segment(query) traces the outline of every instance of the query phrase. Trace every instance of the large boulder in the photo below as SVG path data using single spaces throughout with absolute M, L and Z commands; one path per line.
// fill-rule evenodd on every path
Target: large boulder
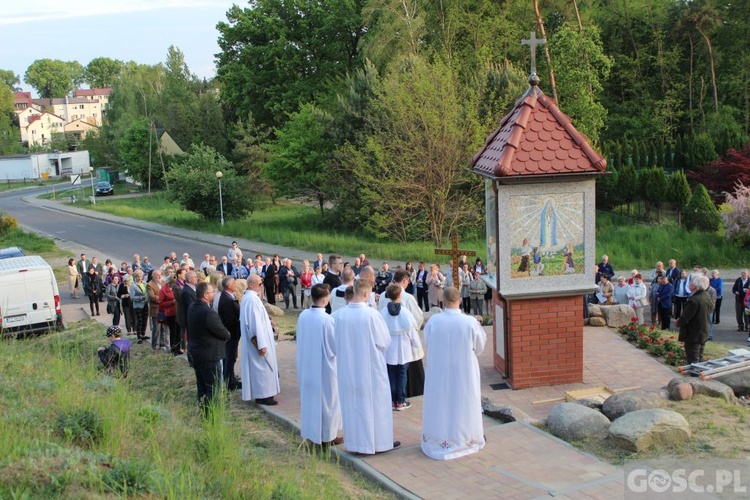
M 717 376 L 715 380 L 728 386 L 733 390 L 735 397 L 750 396 L 750 369 L 748 369 L 743 371 L 727 375 Z
M 590 438 L 602 437 L 606 436 L 610 423 L 608 419 L 598 411 L 576 403 L 562 403 L 553 407 L 550 412 L 547 419 L 547 424 L 551 433 L 558 437 L 567 441 L 580 441 Z
M 674 387 L 681 383 L 687 383 L 691 385 L 693 389 L 694 395 L 702 395 L 710 397 L 721 398 L 728 402 L 732 402 L 736 400 L 733 389 L 729 386 L 716 380 L 708 380 L 704 381 L 696 377 L 675 377 L 668 384 L 667 389 L 671 394 Z
M 694 390 L 692 386 L 688 383 L 682 383 L 678 384 L 675 384 L 670 392 L 670 398 L 676 401 L 681 401 L 690 400 L 694 394 Z
M 589 320 L 589 326 L 595 327 L 599 327 L 606 326 L 606 320 L 602 317 L 590 317 Z
M 635 312 L 633 308 L 628 305 L 620 304 L 621 305 L 605 306 L 600 307 L 603 313 L 607 323 L 607 326 L 616 328 L 630 323 L 632 317 L 635 317 Z
M 663 406 L 664 402 L 663 398 L 657 393 L 641 390 L 636 390 L 612 395 L 603 402 L 602 409 L 602 413 L 608 418 L 613 421 L 628 413 L 649 408 L 659 408 Z
M 268 303 L 264 303 L 265 308 L 269 316 L 276 317 L 280 317 L 284 316 L 284 311 L 280 308 L 274 305 Z
M 597 317 L 603 317 L 603 312 L 602 314 L 601 306 L 597 304 L 588 304 L 588 314 L 590 318 Z
M 651 408 L 628 413 L 615 421 L 609 428 L 609 434 L 615 444 L 624 449 L 635 452 L 641 452 L 656 446 L 673 446 L 684 442 L 690 439 L 691 434 L 688 422 L 680 413 L 657 408 Z

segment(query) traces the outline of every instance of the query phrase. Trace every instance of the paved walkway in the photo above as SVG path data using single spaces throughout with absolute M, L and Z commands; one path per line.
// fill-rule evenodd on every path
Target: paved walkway
M 562 397 L 565 391 L 608 385 L 614 389 L 635 386 L 655 390 L 664 386 L 676 374 L 643 351 L 635 349 L 610 329 L 585 327 L 584 336 L 584 383 L 522 390 L 493 390 L 489 385 L 503 382 L 501 376 L 493 370 L 491 341 L 480 358 L 482 394 L 497 404 L 512 406 L 529 416 L 527 420 L 503 425 L 488 417 L 483 417 L 487 444 L 481 452 L 452 461 L 442 462 L 429 459 L 422 454 L 420 447 L 422 408 L 422 397 L 411 398 L 412 409 L 394 413 L 394 439 L 402 441 L 402 446 L 394 451 L 373 456 L 351 455 L 342 450 L 336 450 L 339 458 L 398 495 L 407 498 L 436 498 L 445 499 L 481 496 L 527 499 L 554 496 L 560 498 L 620 498 L 624 493 L 622 469 L 599 460 L 534 427 L 531 422 L 546 418 L 550 408 L 556 403 L 532 404 L 538 400 Z M 282 389 L 277 398 L 280 404 L 274 408 L 262 407 L 270 416 L 298 430 L 299 416 L 299 400 L 295 362 L 296 342 L 283 340 L 276 345 Z M 74 321 L 88 317 L 83 300 L 64 304 L 65 321 Z M 94 318 L 103 324 L 108 324 L 109 315 Z M 489 339 L 492 334 L 491 327 L 487 329 Z

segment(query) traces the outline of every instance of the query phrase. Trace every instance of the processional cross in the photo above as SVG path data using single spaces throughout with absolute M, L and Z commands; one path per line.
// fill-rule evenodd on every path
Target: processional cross
M 458 264 L 460 255 L 475 256 L 477 252 L 469 250 L 460 250 L 458 247 L 458 236 L 453 233 L 452 240 L 452 249 L 435 249 L 435 254 L 442 255 L 450 255 L 452 264 L 452 275 L 454 286 L 460 289 Z
M 530 39 L 522 39 L 521 43 L 530 47 L 531 55 L 531 75 L 529 79 L 531 83 L 532 80 L 538 83 L 539 79 L 536 73 L 536 48 L 540 45 L 546 44 L 546 38 L 537 39 L 535 35 L 535 31 L 530 31 Z

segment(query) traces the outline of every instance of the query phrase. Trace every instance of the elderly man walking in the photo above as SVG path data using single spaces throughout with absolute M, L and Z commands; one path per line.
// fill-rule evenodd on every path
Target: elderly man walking
M 709 284 L 709 280 L 706 276 L 698 275 L 692 275 L 689 285 L 690 294 L 686 301 L 680 317 L 675 323 L 679 328 L 678 340 L 683 343 L 688 364 L 696 363 L 701 361 L 705 344 L 709 337 L 709 323 L 713 307 L 713 301 L 707 291 Z

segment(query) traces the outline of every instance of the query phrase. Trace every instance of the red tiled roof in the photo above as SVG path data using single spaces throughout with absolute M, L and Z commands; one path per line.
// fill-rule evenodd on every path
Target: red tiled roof
M 41 118 L 41 115 L 33 115 L 28 118 L 28 122 L 27 126 L 32 124 L 34 122 Z
M 472 171 L 478 174 L 501 178 L 524 176 L 543 176 L 569 174 L 596 173 L 605 171 L 607 161 L 590 146 L 586 137 L 575 129 L 569 117 L 562 113 L 551 98 L 547 97 L 537 86 L 531 86 L 524 96 L 516 102 L 513 108 L 501 121 L 498 129 L 487 138 L 483 147 L 472 159 Z

